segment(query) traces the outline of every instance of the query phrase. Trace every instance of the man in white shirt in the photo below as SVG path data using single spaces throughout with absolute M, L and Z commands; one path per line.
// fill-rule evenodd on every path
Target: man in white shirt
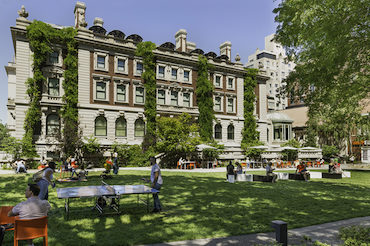
M 16 173 L 24 172 L 27 173 L 26 168 L 22 159 L 21 161 L 20 159 L 16 162 L 17 168 Z
M 152 164 L 150 181 L 151 183 L 151 187 L 157 190 L 160 190 L 161 186 L 162 186 L 163 182 L 159 165 L 156 162 L 156 161 L 155 157 L 151 157 L 150 160 L 151 164 Z M 155 213 L 159 212 L 162 210 L 160 201 L 158 195 L 158 193 L 153 193 L 154 207 L 153 211 L 151 212 Z
M 33 219 L 42 217 L 46 216 L 51 207 L 48 201 L 39 199 L 38 194 L 39 196 L 40 189 L 37 184 L 28 184 L 25 194 L 27 200 L 16 205 L 13 209 L 9 211 L 8 216 L 10 217 L 15 216 L 19 216 L 20 219 Z M 0 245 L 1 245 L 4 234 L 6 228 L 2 226 L 0 230 Z M 28 240 L 28 245 L 33 245 L 32 240 Z M 10 228 L 9 224 L 7 228 Z

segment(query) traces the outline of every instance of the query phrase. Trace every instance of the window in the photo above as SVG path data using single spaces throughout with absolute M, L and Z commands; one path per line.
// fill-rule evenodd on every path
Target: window
M 96 83 L 96 99 L 101 100 L 106 100 L 106 83 L 101 81 Z
M 95 136 L 107 136 L 107 122 L 105 117 L 103 116 L 98 116 L 95 120 Z
M 126 71 L 125 70 L 125 60 L 123 59 L 118 59 L 117 62 L 117 71 L 122 72 Z
M 142 87 L 136 87 L 135 98 L 135 102 L 138 103 L 144 103 L 144 88 Z
M 143 73 L 143 64 L 139 62 L 137 62 L 136 67 L 136 73 L 140 75 Z
M 97 68 L 101 68 L 104 69 L 105 67 L 105 56 L 98 55 L 97 58 Z
M 190 71 L 184 71 L 184 81 L 188 82 L 190 79 Z
M 177 69 L 172 68 L 172 73 L 171 71 L 172 77 L 172 79 L 176 80 L 177 78 Z
M 215 139 L 222 139 L 222 128 L 221 124 L 216 124 L 215 127 Z
M 217 87 L 221 87 L 221 76 L 216 76 L 215 79 L 215 86 Z
M 126 100 L 126 85 L 122 84 L 118 84 L 117 87 L 116 95 L 116 99 L 117 101 L 121 101 L 125 102 Z
M 165 104 L 165 90 L 158 90 L 157 97 L 158 95 L 158 104 Z
M 49 55 L 49 62 L 52 64 L 58 64 L 59 62 L 59 52 L 55 51 L 53 52 Z
M 186 107 L 190 107 L 190 93 L 183 93 L 183 106 Z
M 46 125 L 47 123 L 46 130 L 46 135 L 55 135 L 59 134 L 60 130 L 59 116 L 56 114 L 50 114 L 49 116 L 48 114 Z
M 228 89 L 233 89 L 233 85 L 234 79 L 233 78 L 229 78 L 228 81 Z
M 59 79 L 57 78 L 49 78 L 48 81 L 48 95 L 53 96 L 59 96 Z
M 274 140 L 281 140 L 282 132 L 282 127 L 280 126 L 274 126 Z
M 215 111 L 221 111 L 222 110 L 221 103 L 221 97 L 215 97 L 215 103 L 214 101 Z
M 278 84 L 275 84 L 275 88 L 279 87 L 278 86 Z
M 229 125 L 227 129 L 227 139 L 229 140 L 233 140 L 234 138 L 234 127 L 233 125 Z
M 141 119 L 137 119 L 135 122 L 135 134 L 134 132 L 135 137 L 144 137 L 145 133 L 145 124 L 143 120 Z
M 178 104 L 178 92 L 176 91 L 171 91 L 171 105 L 173 106 L 177 106 Z
M 127 135 L 127 127 L 126 120 L 122 117 L 121 117 L 116 120 L 115 128 L 116 132 L 116 137 L 126 137 Z
M 234 99 L 233 98 L 229 98 L 228 101 L 227 108 L 228 106 L 228 112 L 234 112 Z
M 163 66 L 159 66 L 158 69 L 158 77 L 163 78 L 165 77 L 165 67 Z

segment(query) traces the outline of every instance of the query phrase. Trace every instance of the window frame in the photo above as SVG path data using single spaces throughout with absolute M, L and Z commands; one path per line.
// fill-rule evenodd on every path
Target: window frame
M 60 134 L 60 116 L 58 114 L 52 113 L 46 117 L 46 136 L 55 136 Z M 57 124 L 50 124 L 49 120 L 51 116 L 56 116 L 57 118 Z M 57 129 L 57 131 L 53 130 L 56 129 Z M 49 132 L 52 131 L 52 133 Z
M 189 92 L 184 92 L 183 95 L 183 107 L 191 107 L 191 93 Z M 189 95 L 188 100 L 187 102 L 185 99 L 185 95 L 184 97 L 185 94 Z M 185 105 L 185 103 L 188 103 L 188 105 Z
M 49 77 L 47 81 L 48 82 L 47 87 L 48 95 L 51 96 L 55 97 L 59 97 L 61 93 L 60 92 L 60 79 L 56 77 Z M 52 80 L 56 80 L 58 81 L 57 86 L 53 87 L 50 87 L 50 82 L 51 78 Z M 57 89 L 58 95 L 51 95 L 50 92 L 51 89 Z
M 162 89 L 157 89 L 157 104 L 161 105 L 165 105 L 166 103 L 166 90 Z M 163 91 L 163 99 L 161 96 L 161 98 L 159 97 L 160 93 L 158 92 Z M 160 102 L 160 100 L 163 100 L 163 103 Z
M 162 65 L 158 65 L 157 76 L 158 79 L 165 79 L 166 75 L 165 77 L 166 70 L 166 66 Z M 160 72 L 161 68 L 163 68 L 163 74 L 161 73 Z
M 235 113 L 235 98 L 233 97 L 228 97 L 227 100 L 227 113 Z M 232 100 L 232 111 L 229 110 L 229 100 Z
M 141 105 L 145 104 L 145 90 L 144 86 L 135 86 L 135 101 L 134 99 L 135 104 L 139 104 Z M 139 89 L 140 91 L 142 88 L 143 93 L 142 97 L 141 95 L 139 96 L 143 98 L 143 102 L 139 102 L 138 103 L 137 98 L 139 98 L 137 93 Z
M 170 105 L 173 106 L 179 106 L 179 92 L 175 90 L 171 90 L 170 93 Z M 176 103 L 175 105 L 173 104 L 174 100 L 173 95 L 176 95 Z
M 135 120 L 134 127 L 134 137 L 139 138 L 143 138 L 145 135 L 145 121 L 141 118 L 139 118 Z M 138 131 L 138 122 L 142 122 L 143 129 L 139 129 L 139 130 L 143 130 L 143 133 L 141 137 L 141 135 L 137 135 Z
M 107 120 L 105 116 L 101 115 L 99 117 L 98 115 L 95 119 L 94 124 L 94 136 L 103 137 L 107 136 Z M 103 135 L 98 135 L 97 132 L 98 128 L 97 127 L 97 120 L 99 119 L 104 119 L 105 125 L 105 129 L 104 127 L 105 134 Z M 99 129 L 101 130 L 104 128 L 102 127 Z
M 114 72 L 118 74 L 123 74 L 128 75 L 128 57 L 121 55 L 115 55 L 114 60 Z M 124 65 L 123 70 L 120 70 L 118 69 L 119 61 L 122 60 L 124 61 Z
M 142 60 L 136 60 L 135 58 L 134 63 L 134 75 L 140 77 L 141 77 L 144 71 L 144 65 Z M 141 64 L 142 68 L 141 72 L 138 72 L 138 64 Z
M 216 95 L 218 96 L 214 96 L 214 110 L 217 112 L 221 112 L 223 111 L 222 102 L 222 98 L 224 97 L 220 96 Z M 216 107 L 217 106 L 216 102 L 216 98 L 219 98 L 220 99 L 220 103 L 219 106 L 220 106 L 218 110 Z
M 228 76 L 227 79 L 227 85 L 226 86 L 228 90 L 235 90 L 235 84 L 236 78 Z M 230 88 L 229 86 L 229 82 L 231 78 L 232 82 L 232 86 Z
M 214 138 L 218 140 L 222 140 L 222 125 L 220 123 L 216 123 L 218 124 L 215 124 L 214 129 Z M 217 131 L 218 130 L 220 131 Z
M 227 130 L 227 139 L 230 140 L 234 140 L 235 138 L 235 128 L 233 124 L 229 124 L 231 125 L 228 125 Z M 232 127 L 232 132 L 230 131 L 231 129 Z
M 179 69 L 175 67 L 172 67 L 171 70 L 171 80 L 176 80 L 177 82 L 178 78 L 178 75 Z M 176 71 L 176 75 L 174 77 L 174 71 Z
M 126 138 L 127 136 L 127 120 L 122 116 L 120 117 L 118 117 L 115 122 L 115 137 L 118 138 Z M 124 130 L 124 134 L 125 135 L 121 136 L 117 134 L 118 130 L 118 122 L 122 120 L 123 121 L 125 125 Z
M 222 75 L 220 74 L 214 74 L 214 84 L 215 88 L 223 88 L 223 86 Z M 217 78 L 220 78 L 220 82 L 219 85 L 216 84 Z

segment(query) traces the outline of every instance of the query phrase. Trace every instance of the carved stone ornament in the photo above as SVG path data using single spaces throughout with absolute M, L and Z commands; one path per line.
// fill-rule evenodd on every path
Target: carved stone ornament
M 238 53 L 235 58 L 235 61 L 238 62 L 242 59 L 240 57 Z
M 18 10 L 18 12 L 19 16 L 25 18 L 27 18 L 29 14 L 25 9 L 24 5 L 23 4 L 20 10 Z

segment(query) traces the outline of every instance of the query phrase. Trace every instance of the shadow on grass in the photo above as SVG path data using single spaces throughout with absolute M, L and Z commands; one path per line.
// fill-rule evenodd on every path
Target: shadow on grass
M 157 243 L 202 238 L 211 238 L 271 231 L 270 224 L 272 220 L 279 219 L 288 222 L 289 229 L 317 224 L 349 218 L 370 215 L 370 199 L 366 195 L 370 185 L 363 185 L 359 182 L 353 182 L 345 180 L 324 180 L 308 182 L 292 181 L 281 181 L 275 184 L 258 182 L 242 182 L 232 184 L 225 181 L 225 173 L 197 173 L 163 172 L 164 185 L 160 193 L 160 199 L 163 206 L 164 212 L 159 214 L 151 214 L 146 212 L 146 207 L 137 203 L 136 196 L 126 196 L 121 198 L 121 207 L 122 213 L 118 215 L 98 216 L 96 211 L 90 209 L 93 205 L 93 199 L 75 199 L 71 203 L 72 209 L 69 220 L 65 220 L 64 213 L 64 201 L 57 199 L 55 190 L 51 189 L 49 201 L 52 205 L 53 210 L 49 217 L 49 240 L 52 245 L 127 245 Z M 6 199 L 6 204 L 14 204 L 23 200 L 26 181 L 20 177 L 0 177 L 1 185 L 0 195 Z M 126 171 L 110 180 L 104 180 L 109 184 L 121 185 L 128 184 L 144 184 L 139 180 L 144 176 L 148 176 L 150 172 L 140 171 Z M 101 181 L 98 173 L 90 175 L 88 182 L 58 184 L 58 187 L 66 187 L 92 185 L 99 185 Z M 364 178 L 369 178 L 369 174 L 358 176 Z

